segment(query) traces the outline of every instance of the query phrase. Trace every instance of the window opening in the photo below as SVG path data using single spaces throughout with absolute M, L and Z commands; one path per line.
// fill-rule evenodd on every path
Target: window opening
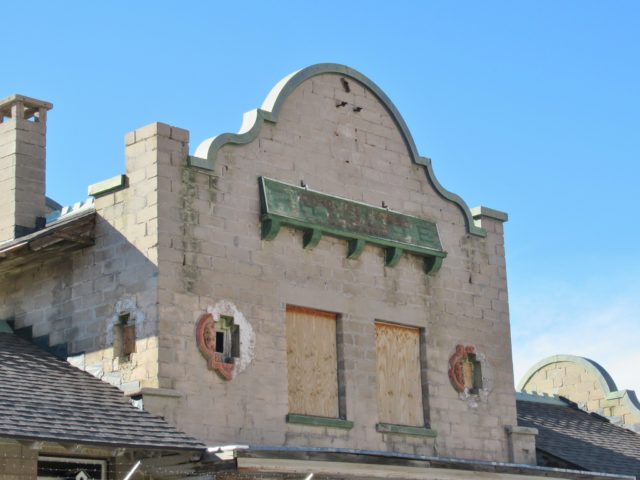
M 239 325 L 235 325 L 233 316 L 222 316 L 221 314 L 219 321 L 215 323 L 216 335 L 216 346 L 215 351 L 223 356 L 225 363 L 234 363 L 234 359 L 240 357 L 240 332 Z
M 340 412 L 338 382 L 337 315 L 333 313 L 292 306 L 287 306 L 286 313 L 287 362 L 289 413 L 294 414 L 334 418 L 340 418 Z
M 37 480 L 107 480 L 107 462 L 103 460 L 68 458 L 46 457 L 41 457 L 38 459 L 37 472 Z
M 380 322 L 375 322 L 376 338 L 378 399 L 378 405 L 380 422 L 399 425 L 424 427 L 425 423 L 425 416 L 423 398 L 420 340 L 420 328 Z
M 131 354 L 136 352 L 136 338 L 135 325 L 132 321 L 130 313 L 123 313 L 118 316 L 118 320 L 116 324 L 113 328 L 113 339 L 114 357 L 118 357 L 123 360 L 129 360 Z
M 224 332 L 220 331 L 216 331 L 216 352 L 219 353 L 223 354 L 225 349 L 224 350 L 225 344 L 225 336 Z
M 477 394 L 482 387 L 482 375 L 481 364 L 477 359 L 475 353 L 468 353 L 463 365 L 463 375 L 465 387 L 468 389 L 468 393 Z

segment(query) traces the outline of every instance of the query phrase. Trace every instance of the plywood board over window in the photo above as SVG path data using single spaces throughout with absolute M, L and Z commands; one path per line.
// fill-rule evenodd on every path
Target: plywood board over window
M 420 329 L 379 322 L 376 322 L 377 375 L 378 385 L 378 402 L 380 422 L 402 425 L 417 426 L 424 426 L 424 417 L 421 380 L 420 347 Z
M 336 336 L 336 314 L 298 307 L 288 306 L 286 314 L 289 413 L 337 418 L 339 414 Z

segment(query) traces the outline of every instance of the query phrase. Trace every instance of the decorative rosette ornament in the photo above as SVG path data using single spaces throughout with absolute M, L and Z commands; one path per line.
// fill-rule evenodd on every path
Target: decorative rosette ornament
M 196 326 L 196 339 L 198 347 L 202 355 L 207 361 L 207 365 L 209 369 L 214 371 L 223 379 L 228 381 L 233 378 L 234 365 L 232 357 L 229 361 L 225 361 L 223 354 L 216 351 L 216 323 L 211 313 L 207 313 L 200 316 Z

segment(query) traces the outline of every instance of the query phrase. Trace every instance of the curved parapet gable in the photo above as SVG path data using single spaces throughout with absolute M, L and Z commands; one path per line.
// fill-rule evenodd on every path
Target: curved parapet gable
M 594 361 L 586 358 L 572 355 L 555 355 L 546 358 L 538 362 L 529 369 L 518 384 L 517 391 L 524 391 L 529 382 L 538 371 L 552 364 L 563 362 L 567 362 L 576 364 L 584 368 L 597 379 L 603 391 L 609 393 L 617 391 L 617 387 L 612 378 L 604 368 Z
M 252 142 L 258 135 L 264 122 L 277 123 L 280 111 L 285 100 L 301 83 L 315 76 L 323 74 L 335 74 L 351 78 L 361 83 L 375 95 L 390 115 L 401 134 L 414 163 L 422 166 L 429 181 L 437 193 L 445 199 L 454 203 L 462 213 L 465 219 L 466 228 L 469 233 L 480 236 L 486 236 L 486 231 L 475 223 L 469 208 L 461 197 L 447 190 L 439 183 L 434 174 L 430 159 L 419 155 L 411 134 L 404 120 L 395 106 L 383 91 L 369 78 L 357 71 L 344 65 L 327 63 L 310 66 L 289 75 L 276 84 L 267 96 L 261 108 L 244 113 L 242 125 L 238 133 L 225 133 L 205 140 L 198 146 L 193 156 L 189 157 L 189 164 L 195 167 L 211 170 L 213 169 L 218 150 L 228 144 L 242 145 Z
M 534 391 L 538 393 L 559 394 L 585 407 L 590 411 L 595 411 L 633 430 L 640 431 L 640 403 L 634 391 L 630 390 L 619 390 L 609 373 L 600 365 L 596 362 L 587 358 L 570 355 L 553 355 L 538 362 L 529 369 L 517 385 L 517 391 L 530 393 Z M 590 378 L 580 376 L 576 379 L 575 372 L 570 371 L 569 367 L 562 368 L 559 375 L 554 374 L 553 369 L 555 364 L 569 363 L 576 367 L 585 371 Z M 552 389 L 548 388 L 552 381 L 554 385 Z

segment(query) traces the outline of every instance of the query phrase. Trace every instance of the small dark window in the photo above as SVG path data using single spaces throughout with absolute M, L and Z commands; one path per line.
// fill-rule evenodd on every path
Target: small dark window
M 216 334 L 216 352 L 223 354 L 224 354 L 225 348 L 225 335 L 224 331 L 217 331 Z
M 216 324 L 216 352 L 222 355 L 226 363 L 234 363 L 234 359 L 240 357 L 240 331 L 239 326 L 234 323 L 234 318 L 230 316 L 220 316 L 220 320 Z
M 136 352 L 136 339 L 135 324 L 131 322 L 130 313 L 125 313 L 119 315 L 117 324 L 113 327 L 113 339 L 114 357 L 118 357 L 124 360 L 129 360 L 132 353 Z

